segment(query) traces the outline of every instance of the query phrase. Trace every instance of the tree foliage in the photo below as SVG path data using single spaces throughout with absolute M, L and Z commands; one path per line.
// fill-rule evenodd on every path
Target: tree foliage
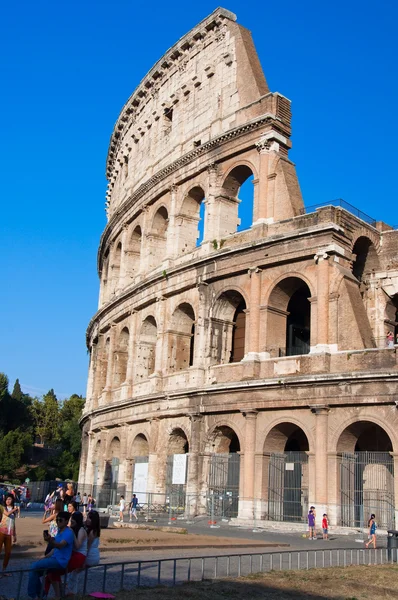
M 75 394 L 62 402 L 57 399 L 55 392 L 52 388 L 41 398 L 32 398 L 27 394 L 23 393 L 18 379 L 16 380 L 11 395 L 8 388 L 9 382 L 6 374 L 0 373 L 0 478 L 18 478 L 18 472 L 22 479 L 27 473 L 35 478 L 54 477 L 76 479 L 78 475 L 79 461 L 81 446 L 81 433 L 79 422 L 83 410 L 85 399 Z M 29 468 L 26 463 L 32 453 L 33 443 L 37 446 L 34 454 L 43 454 L 46 458 Z

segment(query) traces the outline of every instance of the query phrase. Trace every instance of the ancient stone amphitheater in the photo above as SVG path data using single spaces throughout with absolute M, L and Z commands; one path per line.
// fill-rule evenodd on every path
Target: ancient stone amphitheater
M 107 161 L 107 224 L 99 246 L 100 303 L 86 333 L 90 359 L 86 408 L 82 420 L 83 437 L 80 482 L 93 490 L 100 504 L 115 502 L 119 493 L 137 492 L 140 501 L 185 507 L 191 516 L 208 512 L 238 521 L 247 520 L 303 521 L 309 504 L 329 513 L 332 524 L 358 526 L 371 510 L 382 527 L 394 524 L 397 502 L 398 435 L 397 386 L 398 231 L 341 201 L 305 210 L 293 162 L 289 158 L 292 107 L 287 97 L 269 90 L 250 35 L 229 11 L 219 8 L 173 45 L 145 76 L 123 108 L 112 133 Z

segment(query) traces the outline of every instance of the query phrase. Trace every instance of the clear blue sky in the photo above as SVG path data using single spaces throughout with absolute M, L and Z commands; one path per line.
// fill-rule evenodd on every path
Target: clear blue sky
M 97 307 L 98 289 L 96 255 L 99 238 L 104 227 L 105 161 L 109 138 L 120 109 L 144 75 L 171 45 L 218 6 L 210 1 L 141 2 L 88 0 L 63 2 L 21 0 L 3 4 L 0 28 L 1 74 L 0 114 L 1 126 L 1 210 L 0 235 L 1 286 L 0 301 L 0 370 L 9 375 L 11 386 L 18 376 L 25 391 L 40 395 L 52 386 L 60 397 L 74 393 L 85 394 L 87 371 L 85 329 Z M 292 100 L 294 148 L 290 156 L 296 163 L 305 203 L 309 205 L 340 197 L 377 218 L 397 225 L 396 197 L 397 89 L 397 2 L 356 0 L 326 2 L 289 0 L 282 2 L 228 0 L 223 6 L 238 15 L 238 21 L 252 32 L 270 90 L 280 92 Z

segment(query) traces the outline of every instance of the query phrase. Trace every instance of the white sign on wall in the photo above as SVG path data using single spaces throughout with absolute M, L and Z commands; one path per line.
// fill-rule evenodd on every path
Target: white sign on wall
M 173 465 L 172 484 L 186 484 L 186 474 L 187 458 L 187 454 L 174 454 L 173 459 Z
M 144 463 L 135 463 L 134 468 L 133 493 L 135 493 L 137 497 L 140 504 L 146 502 L 147 500 L 146 496 L 148 475 L 148 462 Z

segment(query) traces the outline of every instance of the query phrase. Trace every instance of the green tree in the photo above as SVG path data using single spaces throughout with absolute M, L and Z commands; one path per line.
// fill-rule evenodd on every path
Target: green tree
M 77 479 L 79 467 L 79 460 L 81 448 L 81 431 L 79 423 L 86 399 L 75 394 L 64 401 L 60 414 L 61 427 L 60 440 L 61 453 L 57 459 L 57 465 L 62 471 L 61 475 L 66 478 Z
M 0 431 L 4 434 L 9 433 L 7 432 L 18 428 L 22 431 L 31 431 L 32 424 L 31 415 L 29 407 L 30 397 L 24 398 L 21 390 L 22 398 L 15 397 L 8 392 L 8 379 L 6 375 L 0 372 Z
M 15 429 L 2 436 L 0 439 L 0 474 L 4 479 L 5 477 L 12 478 L 16 478 L 16 471 L 22 467 L 27 458 L 27 454 L 32 442 L 31 436 L 28 432 L 24 432 L 19 429 Z
M 17 378 L 14 385 L 13 391 L 11 395 L 12 398 L 18 401 L 22 401 L 24 397 L 19 381 L 19 379 Z

